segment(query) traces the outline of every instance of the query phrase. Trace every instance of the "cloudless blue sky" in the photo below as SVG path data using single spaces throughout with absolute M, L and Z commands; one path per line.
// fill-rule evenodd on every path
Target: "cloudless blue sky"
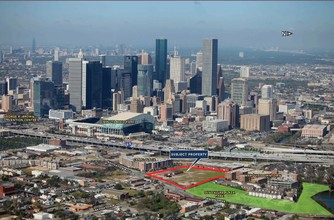
M 277 46 L 284 49 L 312 49 L 317 48 L 334 49 L 334 2 L 324 1 L 311 2 L 253 1 L 236 1 L 232 2 L 224 1 L 188 1 L 184 2 L 172 1 L 75 1 L 69 2 L 63 1 L 55 2 L 37 1 L 33 2 L 20 1 L 16 2 L 0 2 L 0 45 L 31 45 L 32 39 L 36 38 L 37 45 L 71 45 L 75 46 L 100 45 L 112 46 L 118 43 L 123 43 L 137 47 L 155 47 L 154 39 L 162 37 L 167 38 L 170 46 L 175 45 L 179 47 L 201 47 L 202 38 L 214 37 L 219 39 L 219 46 L 226 47 L 247 47 L 260 48 Z M 281 37 L 280 32 L 283 30 L 289 30 L 295 33 L 289 37 Z

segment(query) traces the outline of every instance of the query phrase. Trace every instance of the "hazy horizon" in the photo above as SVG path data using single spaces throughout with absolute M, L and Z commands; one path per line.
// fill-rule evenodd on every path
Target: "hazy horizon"
M 122 43 L 135 48 L 154 48 L 156 38 L 167 38 L 169 47 L 176 46 L 180 48 L 201 48 L 203 39 L 210 37 L 219 39 L 219 48 L 265 48 L 278 47 L 283 50 L 302 50 L 319 49 L 334 50 L 334 2 L 249 2 L 230 2 L 226 1 L 216 2 L 199 1 L 189 2 L 165 1 L 159 2 L 155 1 L 95 2 L 23 2 L 0 2 L 0 29 L 2 33 L 0 37 L 0 45 L 30 46 L 34 37 L 38 46 L 55 46 L 59 45 L 70 46 L 81 46 L 98 45 L 111 46 Z M 281 30 L 288 30 L 293 32 L 293 36 L 281 37 Z

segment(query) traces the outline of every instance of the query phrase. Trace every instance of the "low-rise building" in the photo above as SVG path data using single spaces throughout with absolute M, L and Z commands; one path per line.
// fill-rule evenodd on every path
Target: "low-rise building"
M 108 198 L 110 198 L 118 200 L 123 200 L 128 199 L 129 195 L 129 193 L 121 190 L 117 190 L 110 189 L 106 190 L 102 190 L 102 193 Z
M 240 121 L 240 128 L 245 130 L 248 131 L 269 131 L 270 129 L 270 116 L 268 115 L 250 114 L 240 115 L 241 120 Z
M 94 206 L 90 204 L 75 204 L 77 205 L 73 205 L 69 207 L 69 211 L 70 210 L 74 212 L 77 212 L 86 210 Z
M 71 110 L 56 110 L 50 109 L 49 112 L 49 119 L 62 120 L 73 119 L 73 111 Z
M 30 151 L 42 153 L 47 153 L 61 148 L 60 146 L 56 146 L 45 144 L 40 144 L 36 146 L 34 146 L 26 147 L 27 151 Z
M 303 127 L 301 136 L 304 137 L 321 137 L 325 136 L 327 128 L 325 125 L 308 124 Z
M 0 197 L 2 197 L 15 193 L 15 191 L 14 184 L 10 183 L 0 183 Z
M 173 162 L 171 159 L 167 158 L 163 158 L 149 157 L 146 155 L 141 155 L 129 156 L 125 154 L 122 154 L 119 158 L 119 163 L 130 168 L 138 169 L 139 170 L 143 172 L 147 172 L 147 171 L 159 169 L 173 166 Z
M 188 202 L 188 203 L 181 205 L 181 208 L 180 213 L 184 213 L 189 212 L 198 208 L 199 206 L 200 205 L 196 202 Z
M 37 212 L 39 213 L 35 213 L 33 214 L 34 218 L 34 219 L 38 220 L 42 220 L 53 219 L 54 217 L 54 215 L 49 213 L 43 212 Z
M 220 132 L 225 131 L 229 129 L 228 121 L 227 120 L 215 119 L 217 120 L 213 120 L 203 121 L 202 123 L 203 129 L 204 131 L 213 132 Z

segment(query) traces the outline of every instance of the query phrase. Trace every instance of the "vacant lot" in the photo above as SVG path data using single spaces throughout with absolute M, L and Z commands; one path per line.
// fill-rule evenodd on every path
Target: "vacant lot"
M 164 174 L 166 173 L 163 173 L 156 176 L 158 176 L 172 181 L 180 185 L 184 186 L 188 186 L 192 184 L 200 182 L 210 178 L 221 176 L 222 176 L 223 178 L 224 174 L 223 172 L 218 172 L 207 170 L 199 170 L 195 168 L 193 168 L 187 172 L 186 171 L 185 173 L 186 169 L 179 169 L 184 172 L 183 173 L 170 177 L 165 177 Z

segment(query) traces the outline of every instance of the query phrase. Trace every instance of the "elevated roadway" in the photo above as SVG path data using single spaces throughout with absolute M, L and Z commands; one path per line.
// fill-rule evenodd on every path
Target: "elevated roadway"
M 233 152 L 215 152 L 209 151 L 209 158 L 214 159 L 231 160 L 244 161 L 242 160 L 251 161 L 281 162 L 285 161 L 301 163 L 319 163 L 334 164 L 334 156 L 332 152 L 321 151 L 317 152 L 319 154 L 310 153 L 304 150 L 302 155 L 300 151 L 298 155 L 295 151 L 286 152 L 288 151 L 280 152 L 278 151 L 270 153 L 265 153 L 253 152 L 249 153 Z M 13 134 L 18 135 L 48 139 L 56 138 L 64 140 L 69 144 L 74 144 L 93 145 L 109 147 L 118 148 L 127 148 L 124 142 L 119 142 L 103 141 L 91 138 L 70 136 L 66 135 L 50 134 L 48 133 L 36 132 L 28 130 L 19 130 L 9 129 Z M 159 151 L 163 154 L 169 154 L 170 147 L 164 146 L 160 146 L 158 149 L 156 146 L 142 145 L 136 145 L 131 147 L 131 149 L 143 151 Z

